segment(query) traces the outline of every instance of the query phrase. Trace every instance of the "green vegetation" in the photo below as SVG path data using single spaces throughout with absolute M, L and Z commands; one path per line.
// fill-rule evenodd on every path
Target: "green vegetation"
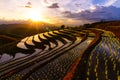
M 48 31 L 51 31 L 55 29 L 58 29 L 58 27 L 54 27 L 54 26 L 49 24 L 39 25 L 35 26 L 27 24 L 4 24 L 0 25 L 0 48 L 3 46 L 5 46 L 15 42 L 16 41 L 20 40 L 28 36 L 34 35 L 40 33 Z
M 111 80 L 116 79 L 116 75 L 117 75 L 114 69 L 111 69 L 108 59 L 108 57 L 112 64 L 112 68 L 113 66 L 118 64 L 113 64 L 118 60 L 113 61 L 114 57 L 117 59 L 119 54 L 116 54 L 120 51 L 118 51 L 119 47 L 119 41 L 112 32 L 96 28 L 87 28 L 81 29 L 81 27 L 73 27 L 69 28 L 61 27 L 57 30 L 54 30 L 50 28 L 41 29 L 41 30 L 38 29 L 37 28 L 38 32 L 35 31 L 36 29 L 32 29 L 34 31 L 30 33 L 29 34 L 29 36 L 23 39 L 14 38 L 8 37 L 3 35 L 1 39 L 7 39 L 8 41 L 12 40 L 15 42 L 12 42 L 1 47 L 0 48 L 0 52 L 2 57 L 1 60 L 2 62 L 0 71 L 2 71 L 1 76 L 0 74 L 1 79 L 15 79 L 17 78 L 23 80 L 30 79 L 31 77 L 35 79 L 39 78 L 42 79 L 46 76 L 46 79 L 52 79 L 50 80 L 57 79 L 61 79 L 62 76 L 62 78 L 66 75 L 67 71 L 69 75 L 67 76 L 69 77 L 72 75 L 71 79 L 77 80 L 78 77 L 79 79 L 80 80 L 92 79 L 91 78 L 92 75 L 94 79 L 99 79 L 99 78 L 108 76 Z M 111 76 L 114 73 L 115 76 L 112 77 L 107 74 L 106 73 L 107 70 Z M 18 54 L 25 54 L 21 56 L 23 57 L 16 57 L 16 55 L 20 55 Z M 99 74 L 101 73 L 101 67 L 104 71 L 103 72 L 104 75 Z M 43 30 L 48 32 L 41 33 L 39 32 Z M 103 60 L 102 60 L 104 64 L 101 64 L 101 56 Z M 22 76 L 23 77 L 15 75 L 17 74 L 21 75 L 22 72 Z M 5 56 L 6 54 L 9 58 L 8 59 L 4 58 L 7 56 Z M 9 75 L 10 71 L 14 71 L 11 74 L 10 73 Z M 34 35 L 34 34 L 34 33 L 40 33 L 38 34 Z M 96 73 L 101 75 L 95 75 L 93 74 L 96 74 Z M 26 35 L 23 37 L 27 36 L 27 34 L 23 34 Z M 77 65 L 75 67 L 74 63 L 75 64 Z M 99 66 L 99 65 L 103 65 L 104 66 Z M 90 69 L 91 70 L 93 71 L 91 73 Z M 112 73 L 109 72 L 112 71 Z M 112 55 L 114 54 L 115 56 Z M 55 74 L 50 74 L 53 73 Z
M 6 44 L 16 41 L 18 39 L 15 38 L 3 35 L 0 35 L 0 47 Z
M 41 33 L 48 31 L 51 31 L 56 29 L 60 29 L 60 28 L 62 29 L 66 28 L 71 29 L 75 30 L 73 29 L 76 29 L 80 28 L 78 29 L 93 28 L 97 28 L 109 31 L 112 31 L 119 39 L 120 37 L 120 30 L 119 32 L 120 28 L 120 21 L 112 21 L 106 22 L 100 21 L 102 22 L 98 22 L 90 24 L 84 24 L 84 25 L 83 27 L 79 26 L 81 27 L 67 27 L 64 25 L 59 26 L 61 27 L 56 27 L 52 25 L 44 23 L 45 24 L 40 23 L 42 24 L 37 24 L 37 27 L 36 25 L 24 24 L 6 24 L 0 25 L 0 46 L 5 45 L 9 43 L 14 42 L 14 41 L 19 40 L 28 36 L 29 36 Z M 89 33 L 89 36 L 93 36 L 94 37 L 95 35 L 91 33 Z M 106 34 L 105 36 L 107 36 Z M 14 39 L 11 39 L 12 38 Z
M 90 24 L 84 24 L 84 27 L 89 28 L 96 28 L 103 29 L 104 30 L 113 32 L 120 40 L 120 21 L 110 21 L 106 22 L 100 21 L 102 22 L 98 22 Z

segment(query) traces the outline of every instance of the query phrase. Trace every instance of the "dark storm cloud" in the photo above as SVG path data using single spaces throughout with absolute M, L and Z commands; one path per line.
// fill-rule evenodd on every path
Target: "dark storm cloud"
M 116 8 L 116 7 L 111 6 L 109 7 L 96 7 L 96 9 L 92 11 L 93 10 L 86 10 L 81 12 L 75 13 L 71 13 L 70 11 L 68 12 L 64 12 L 65 15 L 66 13 L 65 17 L 69 18 L 73 18 L 79 20 L 87 20 L 94 21 L 107 20 L 120 20 L 120 8 Z
M 66 14 L 70 15 L 71 13 L 71 11 L 65 11 L 61 13 L 68 15 Z
M 48 6 L 48 8 L 59 8 L 58 3 L 53 3 L 52 5 Z

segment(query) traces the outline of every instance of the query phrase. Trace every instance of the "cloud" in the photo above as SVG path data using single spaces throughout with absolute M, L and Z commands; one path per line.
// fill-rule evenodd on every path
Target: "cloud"
M 72 23 L 74 24 L 76 22 L 81 23 L 79 22 L 83 23 L 87 20 L 92 21 L 100 21 L 101 19 L 110 20 L 116 20 L 120 19 L 120 6 L 120 0 L 0 0 L 0 10 L 1 10 L 0 14 L 0 18 L 1 20 L 3 16 L 5 19 L 12 20 L 17 19 L 15 20 L 22 19 L 28 19 L 27 16 L 28 13 L 35 10 L 36 11 L 40 12 L 42 16 L 46 17 L 46 19 L 50 18 L 52 20 L 53 18 L 57 19 L 56 18 L 58 19 L 53 21 L 54 22 L 60 20 L 61 20 L 61 24 L 63 22 L 67 23 Z M 18 6 L 22 6 L 24 8 L 22 8 Z M 111 7 L 111 5 L 113 6 L 115 7 Z M 118 7 L 119 7 L 119 8 L 115 8 Z M 61 19 L 62 17 L 62 21 Z M 28 2 L 29 1 L 31 2 Z M 82 21 L 84 22 L 81 22 Z
M 120 7 L 120 0 L 117 0 L 113 5 L 113 6 Z
M 75 13 L 71 13 L 70 11 L 64 12 L 64 16 L 68 18 L 72 18 L 76 20 L 84 20 L 93 21 L 108 20 L 120 20 L 120 8 L 112 7 L 114 6 L 104 7 L 98 7 L 97 5 L 96 9 L 93 10 L 89 9 L 91 10 L 86 10 L 81 12 Z
M 78 10 L 79 9 L 88 9 L 92 4 L 92 0 L 43 0 L 44 4 L 46 5 L 50 8 L 58 8 L 64 10 L 69 10 L 74 12 Z M 48 6 L 49 4 L 51 6 Z M 59 3 L 59 7 L 58 5 Z
M 110 6 L 114 4 L 117 0 L 106 0 L 104 6 Z
M 50 6 L 47 7 L 49 8 L 59 8 L 58 3 L 54 3 Z
M 65 14 L 71 14 L 71 12 L 69 11 L 65 11 L 61 13 Z
M 21 24 L 25 23 L 29 23 L 29 21 L 27 20 L 10 20 L 0 19 L 0 25 L 3 24 L 18 24 L 23 23 Z
M 117 0 L 94 0 L 91 2 L 95 5 L 100 6 L 107 6 L 105 7 L 113 5 Z
M 47 5 L 48 3 L 48 1 L 46 0 L 42 1 L 45 2 Z

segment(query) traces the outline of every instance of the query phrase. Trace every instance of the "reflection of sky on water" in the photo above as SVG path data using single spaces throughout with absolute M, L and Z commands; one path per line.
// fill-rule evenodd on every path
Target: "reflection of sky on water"
M 38 35 L 35 35 L 34 37 L 34 41 L 39 42 L 41 42 L 39 38 L 38 39 Z
M 42 38 L 43 39 L 47 39 L 42 35 L 44 34 L 39 34 L 34 36 L 34 37 L 33 39 L 33 36 L 27 37 L 23 39 L 16 45 L 18 48 L 25 49 L 27 50 L 28 49 L 25 45 L 24 43 L 26 42 L 28 45 L 33 45 L 32 39 L 33 40 L 34 39 L 35 41 L 39 41 L 40 42 L 39 38 L 38 37 L 38 35 Z M 13 60 L 14 59 L 20 58 L 26 56 L 30 54 L 18 53 L 20 52 L 16 53 L 15 52 L 14 56 L 12 56 L 6 53 L 2 55 L 1 55 L 0 59 L 0 63 L 7 61 L 11 59 Z M 43 45 L 47 48 L 44 49 L 48 51 L 50 47 L 52 48 L 56 47 L 56 44 L 55 44 L 51 42 L 50 41 L 50 46 L 48 45 Z M 84 45 L 81 45 L 82 47 L 87 45 L 91 43 L 90 42 L 94 39 L 92 38 L 88 38 L 88 39 L 84 41 Z M 34 53 L 30 55 L 38 54 L 41 50 L 42 49 L 38 49 L 36 48 Z M 63 46 L 64 45 L 61 41 L 57 40 L 55 41 L 57 42 L 59 46 Z M 71 41 L 65 38 L 63 38 L 67 43 L 71 43 Z M 77 37 L 77 40 L 75 41 L 79 41 L 83 39 L 81 38 Z M 50 35 L 47 33 L 45 33 L 45 35 Z M 57 32 L 56 30 L 55 32 Z
M 15 59 L 26 56 L 28 54 L 17 53 L 14 58 Z
M 101 46 L 103 45 L 102 43 L 100 47 L 96 48 L 96 51 L 98 51 L 98 49 L 100 54 L 104 53 L 104 48 Z
M 28 40 L 28 37 L 27 37 L 23 39 L 17 44 L 18 49 L 19 48 L 24 49 L 29 49 L 25 46 L 24 42 Z
M 11 59 L 15 59 L 29 55 L 30 54 L 18 53 L 13 54 L 16 56 L 9 55 L 11 54 L 3 53 L 3 55 L 0 55 L 0 63 L 3 62 L 7 61 Z M 28 49 L 25 45 L 24 43 L 26 42 L 26 43 L 30 45 L 34 45 L 32 41 L 33 40 L 33 36 L 29 36 L 31 37 L 27 37 L 21 40 L 16 46 L 19 48 L 27 50 Z M 36 42 L 40 42 L 39 37 L 38 39 L 38 35 L 36 35 L 35 34 L 34 39 Z M 42 49 L 35 49 L 35 52 L 33 54 L 39 53 L 41 50 Z M 47 44 L 46 46 L 46 50 L 48 50 L 49 46 Z M 56 45 L 52 45 L 52 42 L 51 45 L 53 47 Z
M 19 42 L 17 45 L 17 47 L 18 47 L 22 49 L 28 49 L 23 42 Z
M 94 51 L 100 55 L 100 56 L 104 55 L 104 57 L 106 57 L 110 59 L 113 58 L 115 60 L 117 60 L 120 56 L 120 52 L 118 48 L 119 48 L 120 43 L 116 43 L 118 44 L 115 43 L 119 40 L 116 39 L 112 40 L 114 39 L 107 38 L 103 38 L 101 42 L 99 43 L 98 48 L 96 45 L 96 49 Z
M 94 38 L 90 38 L 86 41 L 88 45 L 89 43 L 90 45 L 90 43 L 93 39 Z
M 81 41 L 83 39 L 79 37 L 76 37 L 76 42 L 79 41 Z
M 11 59 L 14 60 L 12 59 L 17 59 L 23 57 L 30 55 L 29 54 L 20 53 L 16 53 L 14 57 L 8 54 L 4 53 L 3 52 L 3 56 L 2 54 L 0 58 L 0 63 L 7 61 Z M 35 52 L 32 54 L 31 55 L 35 55 L 42 51 L 41 49 L 35 49 Z M 48 50 L 48 46 L 47 49 L 45 50 Z
M 92 41 L 90 40 L 88 40 L 87 43 L 88 44 Z
M 72 41 L 67 40 L 69 39 L 63 38 L 62 39 L 69 43 Z
M 29 38 L 27 37 L 23 39 L 22 38 L 21 42 L 24 42 Z
M 33 36 L 31 36 L 27 39 L 26 43 L 30 45 L 36 45 L 31 41 L 33 40 Z
M 107 57 L 111 56 L 110 55 L 110 53 L 109 55 L 110 51 L 108 45 L 106 43 L 102 43 L 101 45 L 106 54 Z M 104 54 L 104 53 L 103 52 L 103 54 Z
M 15 57 L 12 56 L 8 54 L 4 53 L 1 57 L 0 59 L 0 63 L 7 61 L 11 59 L 15 59 L 26 56 L 26 54 L 18 53 L 15 54 Z
M 8 60 L 13 58 L 13 57 L 5 53 L 1 56 L 0 63 Z
M 44 39 L 48 39 L 44 37 L 42 32 L 40 35 L 39 33 L 40 38 Z
M 100 46 L 96 51 L 100 50 L 99 51 L 99 54 L 103 54 L 101 55 L 105 54 L 107 58 L 108 57 L 110 56 L 110 51 L 108 45 L 103 41 L 100 45 Z M 98 53 L 98 52 L 97 52 L 97 53 Z
M 55 35 L 57 35 L 52 32 L 54 31 L 50 31 L 49 34 Z
M 60 32 L 56 30 L 57 31 L 53 31 L 56 33 L 60 33 Z
M 46 32 L 43 34 L 49 37 L 53 37 L 49 35 L 48 32 Z
M 57 46 L 55 44 L 50 42 L 51 48 L 53 48 Z

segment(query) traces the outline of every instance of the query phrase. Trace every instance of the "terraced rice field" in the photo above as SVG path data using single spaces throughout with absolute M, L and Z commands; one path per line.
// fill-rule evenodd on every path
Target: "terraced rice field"
M 120 41 L 115 35 L 110 32 L 98 29 L 91 29 L 81 30 L 75 27 L 73 31 L 73 29 L 62 29 L 38 34 L 31 36 L 29 36 L 17 42 L 13 45 L 7 47 L 7 49 L 0 50 L 0 80 L 119 80 L 120 72 Z

